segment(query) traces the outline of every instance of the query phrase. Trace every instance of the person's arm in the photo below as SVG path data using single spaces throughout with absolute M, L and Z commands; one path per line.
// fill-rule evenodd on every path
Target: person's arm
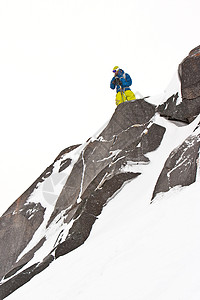
M 115 89 L 115 77 L 113 77 L 110 83 L 110 87 L 111 89 Z
M 129 74 L 126 74 L 126 79 L 123 78 L 125 77 L 120 78 L 120 79 L 122 83 L 122 87 L 128 87 L 132 85 L 132 80 Z

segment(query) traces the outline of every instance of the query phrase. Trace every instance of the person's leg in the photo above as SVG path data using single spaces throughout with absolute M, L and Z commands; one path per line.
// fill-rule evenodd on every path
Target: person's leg
M 135 100 L 136 98 L 134 93 L 130 90 L 126 90 L 125 93 L 127 101 Z
M 125 101 L 125 95 L 120 92 L 119 91 L 116 95 L 116 104 L 117 106 L 121 103 Z

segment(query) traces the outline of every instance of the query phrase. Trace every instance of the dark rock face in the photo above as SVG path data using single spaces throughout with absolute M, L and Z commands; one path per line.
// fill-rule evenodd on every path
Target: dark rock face
M 196 179 L 197 165 L 199 156 L 200 140 L 200 134 L 193 134 L 186 139 L 183 144 L 181 144 L 178 148 L 173 150 L 167 160 L 159 177 L 153 193 L 152 201 L 158 193 L 163 192 L 167 192 L 172 188 L 176 186 L 188 186 L 193 183 Z
M 13 277 L 9 280 L 5 282 L 1 287 L 0 285 L 0 299 L 4 299 L 5 298 L 12 293 L 17 289 L 29 281 L 36 275 L 42 271 L 50 265 L 50 264 L 54 259 L 55 258 L 51 255 L 49 255 L 49 256 L 42 261 L 42 262 L 37 264 L 37 263 L 26 269 L 17 275 Z
M 155 107 L 143 100 L 136 100 L 138 101 L 124 103 L 117 108 L 112 118 L 107 126 L 96 140 L 87 142 L 88 143 L 82 152 L 69 177 L 58 199 L 53 213 L 50 219 L 49 224 L 62 210 L 67 209 L 72 205 L 74 210 L 78 208 L 77 201 L 81 196 L 90 184 L 102 170 L 109 166 L 112 162 L 112 169 L 109 176 L 112 176 L 113 170 L 116 165 L 117 165 L 118 172 L 127 158 L 124 158 L 124 151 L 127 151 L 131 155 L 133 161 L 140 161 L 148 159 L 143 157 L 142 149 L 135 147 L 143 140 L 144 132 L 155 113 Z M 120 164 L 115 162 L 120 160 Z M 68 217 L 68 223 L 70 220 Z
M 158 106 L 158 112 L 159 112 L 161 116 L 166 117 L 171 120 L 175 120 L 180 121 L 187 123 L 189 123 L 194 120 L 199 113 L 200 111 L 200 98 L 192 99 L 194 100 L 183 99 L 181 103 L 177 104 L 178 97 L 178 93 L 174 95 L 173 95 L 163 104 Z
M 138 164 L 149 164 L 149 159 L 144 155 L 149 152 L 153 151 L 159 147 L 166 129 L 154 123 L 153 118 L 155 114 L 156 107 L 141 99 L 120 104 L 116 109 L 110 121 L 103 131 L 96 138 L 90 139 L 82 146 L 76 150 L 79 155 L 75 162 L 70 156 L 66 156 L 66 153 L 71 153 L 77 146 L 71 147 L 61 152 L 54 162 L 25 193 L 7 211 L 0 220 L 2 223 L 6 221 L 6 228 L 11 228 L 16 237 L 14 238 L 12 234 L 10 239 L 6 239 L 7 245 L 7 254 L 1 257 L 1 264 L 4 265 L 1 275 L 4 279 L 0 288 L 0 298 L 2 299 L 11 293 L 49 265 L 55 259 L 62 255 L 66 254 L 83 244 L 88 237 L 94 223 L 100 215 L 104 206 L 111 200 L 113 196 L 123 188 L 124 184 L 134 180 L 141 173 L 129 172 L 125 172 L 123 168 L 131 163 Z M 44 219 L 46 208 L 40 204 L 28 201 L 33 192 L 37 194 L 38 183 L 42 184 L 46 180 L 51 177 L 56 167 L 60 175 L 72 165 L 71 171 L 55 203 L 51 214 L 45 224 L 46 231 L 54 224 L 56 225 L 61 219 L 64 223 L 71 224 L 68 234 L 66 234 L 64 229 L 60 229 L 55 238 L 56 241 L 54 247 L 50 249 L 45 258 L 27 269 L 25 269 L 25 265 L 33 258 L 34 254 L 46 241 L 45 235 L 38 240 L 31 249 L 30 248 L 18 262 L 17 260 L 18 256 L 30 241 Z M 2 237 L 0 247 L 0 253 L 3 253 L 5 245 Z M 23 227 L 25 232 L 21 234 L 21 241 L 19 242 L 20 233 L 19 227 Z M 3 238 L 6 234 L 6 229 L 2 227 L 1 235 Z M 8 250 L 12 245 L 12 252 Z
M 181 87 L 182 101 L 179 103 L 177 100 L 181 95 L 175 94 L 170 97 L 166 102 L 158 107 L 158 111 L 161 115 L 171 119 L 182 121 L 188 123 L 194 120 L 194 119 L 200 112 L 200 46 L 198 46 L 189 53 L 189 54 L 182 62 L 179 66 L 179 75 L 181 83 Z
M 141 174 L 139 173 L 122 173 L 112 177 L 111 179 L 105 181 L 100 188 L 93 191 L 88 198 L 84 198 L 84 200 L 79 208 L 76 215 L 78 218 L 73 224 L 65 241 L 57 246 L 55 252 L 55 258 L 59 258 L 58 257 L 68 253 L 83 244 L 88 237 L 92 228 L 92 226 L 101 212 L 108 199 L 109 199 L 113 196 L 115 192 L 119 191 L 119 190 L 125 182 L 134 178 Z
M 39 204 L 30 203 L 25 207 L 21 208 L 19 213 L 17 212 L 13 214 L 7 214 L 1 217 L 0 222 L 0 240 L 1 238 L 0 248 L 1 252 L 0 259 L 1 270 L 0 271 L 1 278 L 6 274 L 9 269 L 13 266 L 17 259 L 19 255 L 31 239 L 33 235 L 43 220 L 44 208 Z M 31 213 L 34 211 L 34 214 Z
M 0 219 L 0 266 L 1 264 L 0 273 L 0 280 L 11 270 L 21 264 L 17 263 L 16 265 L 16 261 L 19 255 L 31 240 L 35 232 L 39 227 L 42 223 L 44 219 L 45 208 L 39 203 L 34 203 L 28 202 L 30 195 L 36 190 L 38 185 L 43 182 L 52 175 L 53 169 L 53 164 L 48 167 L 32 185 L 20 196 L 2 216 Z M 62 153 L 56 158 L 54 162 L 56 162 L 64 153 L 68 153 L 78 147 L 76 144 L 76 146 L 72 146 L 62 151 Z M 22 263 L 27 263 L 28 260 L 26 260 Z
M 189 54 L 182 62 L 179 66 L 179 73 L 181 80 L 181 90 L 183 99 L 185 99 L 192 100 L 197 98 L 200 97 L 200 46 L 199 46 L 189 52 Z

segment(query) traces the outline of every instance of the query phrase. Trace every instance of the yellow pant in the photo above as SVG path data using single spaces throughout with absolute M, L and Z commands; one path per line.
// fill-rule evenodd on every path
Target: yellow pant
M 127 90 L 123 92 L 118 92 L 116 95 L 116 105 L 118 105 L 123 102 L 128 101 L 135 100 L 136 98 L 134 93 L 130 90 Z

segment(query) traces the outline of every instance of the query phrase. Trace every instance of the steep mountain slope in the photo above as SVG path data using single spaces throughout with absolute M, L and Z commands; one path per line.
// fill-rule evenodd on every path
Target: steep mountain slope
M 61 266 L 53 261 L 66 254 L 68 258 L 88 260 L 91 252 L 86 253 L 88 241 L 93 237 L 92 249 L 99 246 L 98 236 L 106 235 L 105 231 L 110 233 L 111 240 L 116 246 L 116 240 L 124 245 L 110 259 L 116 260 L 124 271 L 128 264 L 134 266 L 130 260 L 130 254 L 134 261 L 134 247 L 141 250 L 135 243 L 141 243 L 141 233 L 145 231 L 143 247 L 150 246 L 147 233 L 154 234 L 156 220 L 152 223 L 151 214 L 155 216 L 162 225 L 159 214 L 166 207 L 157 200 L 167 196 L 160 196 L 165 192 L 172 193 L 178 189 L 183 193 L 180 187 L 193 184 L 197 190 L 197 179 L 200 139 L 200 108 L 199 104 L 200 98 L 198 92 L 200 68 L 200 48 L 195 48 L 179 67 L 180 79 L 177 77 L 173 85 L 173 91 L 169 89 L 157 99 L 150 97 L 147 102 L 143 99 L 123 103 L 117 107 L 111 119 L 101 132 L 97 133 L 84 144 L 70 147 L 62 151 L 52 164 L 20 198 L 16 200 L 0 219 L 0 232 L 1 236 L 0 251 L 1 277 L 0 298 L 3 299 L 50 265 L 44 273 L 46 277 L 51 265 Z M 118 291 L 120 297 L 116 299 L 129 299 L 133 297 L 144 299 L 145 295 L 138 294 L 131 289 L 131 296 Z M 73 288 L 67 287 L 71 294 L 70 299 L 84 299 L 88 293 L 87 287 L 83 293 L 73 295 Z M 102 262 L 85 269 L 86 274 L 102 267 L 107 263 L 101 255 Z M 91 232 L 92 227 L 99 228 L 105 217 L 105 222 L 102 226 L 103 231 Z M 109 258 L 106 254 L 108 264 L 112 267 L 107 274 L 115 273 L 114 264 L 109 262 Z M 111 244 L 105 237 L 105 250 L 110 251 Z M 112 222 L 116 224 L 116 218 L 118 222 L 119 240 Z M 24 287 L 10 296 L 17 299 Z M 78 276 L 71 265 L 69 273 Z M 97 289 L 96 281 L 99 276 L 99 272 L 92 282 Z M 121 253 L 125 262 L 124 266 L 118 257 Z M 190 80 L 185 85 L 185 77 L 189 73 Z M 185 88 L 193 96 L 189 100 Z M 172 113 L 167 109 L 173 104 Z M 173 123 L 172 120 L 185 122 L 181 123 Z M 64 294 L 60 294 L 59 299 L 65 298 Z M 106 288 L 99 294 L 104 295 Z M 187 109 L 182 110 L 182 107 L 186 105 Z M 135 258 L 139 258 L 137 250 Z M 48 299 L 51 294 L 47 290 Z M 87 240 L 86 246 L 81 246 Z M 143 221 L 147 215 L 147 222 Z M 135 226 L 140 229 L 131 229 Z M 113 299 L 117 297 L 114 292 Z M 80 274 L 85 274 L 83 269 Z M 103 277 L 100 284 L 103 285 Z M 159 105 L 154 104 L 159 101 Z M 59 270 L 65 276 L 63 271 Z
M 7 298 L 11 300 L 40 299 L 47 298 L 51 300 L 57 299 L 61 300 L 68 299 L 78 300 L 93 299 L 110 299 L 169 300 L 186 299 L 198 300 L 200 295 L 199 281 L 200 271 L 200 262 L 199 258 L 200 248 L 200 237 L 199 228 L 200 224 L 199 211 L 200 207 L 199 198 L 199 178 L 198 181 L 188 187 L 174 189 L 169 192 L 160 195 L 151 206 L 148 201 L 151 196 L 151 190 L 148 183 L 145 189 L 141 182 L 137 184 L 133 181 L 128 185 L 105 207 L 100 219 L 96 222 L 86 243 L 67 255 L 60 258 L 53 263 L 43 272 L 36 276 L 28 283 Z M 152 167 L 156 165 L 156 158 Z M 152 172 L 149 167 L 149 176 Z M 149 181 L 153 183 L 151 176 Z

